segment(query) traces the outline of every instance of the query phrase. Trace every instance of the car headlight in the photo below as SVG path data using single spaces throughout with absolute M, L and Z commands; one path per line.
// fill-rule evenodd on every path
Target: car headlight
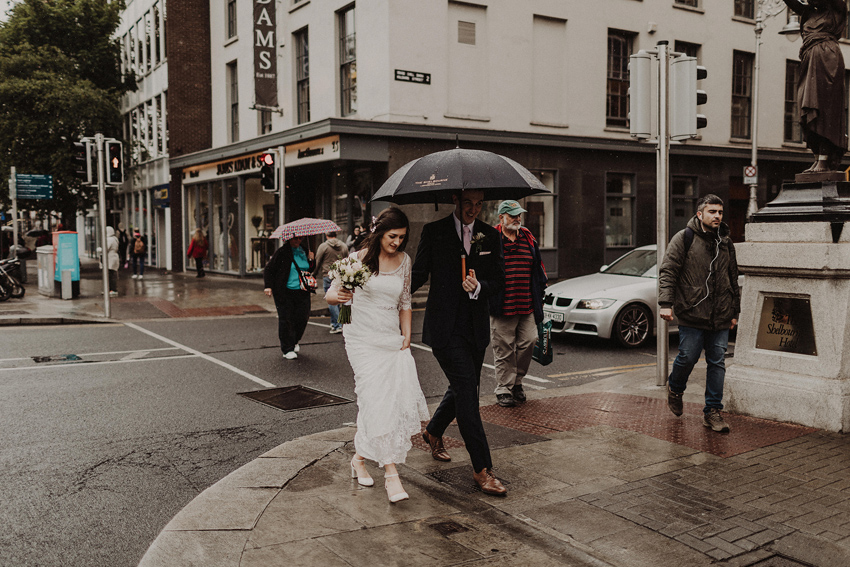
M 576 309 L 598 310 L 607 308 L 614 304 L 617 301 L 613 299 L 588 299 L 584 300 L 580 300 L 577 304 Z

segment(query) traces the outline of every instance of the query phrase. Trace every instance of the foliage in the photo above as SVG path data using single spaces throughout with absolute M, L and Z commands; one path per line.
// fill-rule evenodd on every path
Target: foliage
M 8 21 L 0 25 L 0 172 L 9 172 L 12 165 L 18 173 L 52 174 L 54 178 L 54 200 L 18 202 L 30 207 L 62 211 L 66 227 L 73 224 L 75 211 L 88 209 L 97 198 L 95 189 L 83 187 L 74 175 L 73 142 L 101 131 L 106 136 L 121 139 L 120 96 L 136 88 L 133 75 L 122 75 L 120 68 L 120 44 L 114 36 L 124 5 L 123 0 L 23 0 L 12 8 Z M 0 206 L 6 209 L 9 204 L 5 175 L 0 174 Z

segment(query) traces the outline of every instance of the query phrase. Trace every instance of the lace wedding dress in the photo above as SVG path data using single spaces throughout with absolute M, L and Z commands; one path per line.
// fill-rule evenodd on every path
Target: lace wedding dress
M 348 358 L 354 372 L 358 411 L 355 448 L 361 456 L 378 462 L 379 467 L 389 463 L 404 463 L 408 452 L 412 446 L 411 437 L 420 433 L 422 420 L 428 420 L 430 416 L 419 382 L 414 360 L 410 349 L 400 350 L 403 342 L 399 319 L 399 310 L 411 308 L 411 259 L 403 253 L 402 262 L 396 270 L 373 275 L 362 288 L 355 290 L 352 305 L 352 322 L 344 326 L 343 331 Z

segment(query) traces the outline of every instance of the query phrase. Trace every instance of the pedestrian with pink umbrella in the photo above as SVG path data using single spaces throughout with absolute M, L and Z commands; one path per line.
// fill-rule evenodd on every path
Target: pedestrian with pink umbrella
M 316 292 L 317 283 L 312 274 L 314 267 L 314 255 L 305 244 L 303 237 L 340 229 L 333 221 L 305 218 L 281 226 L 272 233 L 272 238 L 279 238 L 284 241 L 282 246 L 276 251 L 264 269 L 264 293 L 274 299 L 278 317 L 278 332 L 283 359 L 295 360 L 300 349 L 298 344 L 304 333 L 310 315 L 311 303 L 311 294 Z

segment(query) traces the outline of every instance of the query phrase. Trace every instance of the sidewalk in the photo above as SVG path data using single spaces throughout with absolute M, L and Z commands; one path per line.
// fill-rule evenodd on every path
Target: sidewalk
M 206 278 L 196 278 L 194 272 L 172 273 L 156 268 L 147 267 L 143 280 L 132 279 L 132 269 L 119 269 L 118 297 L 110 298 L 111 321 L 138 319 L 181 317 L 198 317 L 276 313 L 274 301 L 263 294 L 263 280 L 261 276 L 241 278 L 207 273 Z M 38 288 L 38 278 L 34 261 L 30 261 L 26 293 L 23 299 L 11 298 L 0 304 L 0 326 L 17 325 L 46 325 L 107 322 L 104 310 L 102 274 L 97 260 L 81 258 L 80 297 L 70 300 L 40 295 Z M 329 315 L 321 290 L 312 296 L 312 315 Z M 420 289 L 414 298 L 424 305 L 425 293 Z
M 142 559 L 139 567 L 406 566 L 585 566 L 650 567 L 685 566 L 836 567 L 850 565 L 850 440 L 842 435 L 730 414 L 731 434 L 719 435 L 701 426 L 704 364 L 698 365 L 685 398 L 685 416 L 677 419 L 667 408 L 663 389 L 655 387 L 655 366 L 644 366 L 590 383 L 585 376 L 564 377 L 562 388 L 528 392 L 529 402 L 517 408 L 482 405 L 496 473 L 509 489 L 505 498 L 484 495 L 473 485 L 469 463 L 455 426 L 447 431 L 446 444 L 453 460 L 449 463 L 434 462 L 418 437 L 400 473 L 411 500 L 392 505 L 387 500 L 380 469 L 369 466 L 376 486 L 365 489 L 349 478 L 348 462 L 353 454 L 354 428 L 345 428 L 296 439 L 269 451 L 200 494 L 167 525 Z

